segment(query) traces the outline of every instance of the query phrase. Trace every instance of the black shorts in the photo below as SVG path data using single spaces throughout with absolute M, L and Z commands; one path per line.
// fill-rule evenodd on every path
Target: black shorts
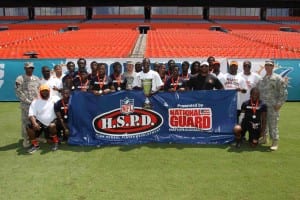
M 48 139 L 50 139 L 50 133 L 49 126 L 47 126 L 41 123 L 40 121 L 36 120 L 39 125 L 41 128 L 39 131 L 35 131 L 35 136 L 38 137 L 44 132 L 44 137 Z M 33 129 L 33 126 L 31 122 L 29 125 L 28 123 L 28 128 Z M 55 123 L 55 119 L 54 121 L 49 124 Z
M 56 120 L 55 122 L 58 136 L 62 136 L 64 130 L 60 120 Z M 64 122 L 66 126 L 67 128 L 68 126 L 69 125 L 65 122 Z
M 249 140 L 251 143 L 253 139 L 258 140 L 260 136 L 261 129 L 261 125 L 260 124 L 258 125 L 254 128 L 251 122 L 249 121 L 243 120 L 242 124 L 242 128 L 245 134 L 248 130 L 249 134 Z

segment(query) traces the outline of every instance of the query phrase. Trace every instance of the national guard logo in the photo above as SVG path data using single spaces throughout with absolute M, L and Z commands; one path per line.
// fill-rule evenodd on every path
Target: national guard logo
M 210 130 L 212 127 L 212 113 L 211 108 L 171 108 L 173 109 L 169 109 L 169 126 L 172 128 L 177 128 L 192 129 L 196 128 L 201 130 L 206 131 Z

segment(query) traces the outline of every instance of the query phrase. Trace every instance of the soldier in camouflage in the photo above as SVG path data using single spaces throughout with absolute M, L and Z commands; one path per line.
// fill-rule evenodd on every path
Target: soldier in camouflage
M 274 62 L 270 60 L 265 62 L 265 66 L 266 75 L 259 81 L 257 86 L 260 90 L 261 98 L 267 105 L 267 128 L 269 133 L 272 140 L 272 146 L 269 148 L 272 150 L 277 150 L 278 148 L 279 131 L 278 130 L 279 110 L 286 100 L 287 96 L 287 91 L 286 84 L 282 78 L 278 75 L 273 72 L 274 66 Z M 267 133 L 263 137 L 260 143 L 266 143 L 267 139 Z
M 28 114 L 30 105 L 33 100 L 34 99 L 38 96 L 39 92 L 40 81 L 38 77 L 34 75 L 33 76 L 34 64 L 29 62 L 24 65 L 25 74 L 17 77 L 15 85 L 15 89 L 16 95 L 20 101 L 22 126 L 21 127 L 22 136 L 23 140 L 23 147 L 28 147 L 31 145 L 28 139 L 26 128 L 26 127 L 29 123 Z

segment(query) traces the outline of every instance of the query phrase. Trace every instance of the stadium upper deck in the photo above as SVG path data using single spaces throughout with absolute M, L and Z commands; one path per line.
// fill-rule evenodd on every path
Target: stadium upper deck
M 149 57 L 206 57 L 212 55 L 219 57 L 252 58 L 300 58 L 300 34 L 297 32 L 283 32 L 278 29 L 284 26 L 288 26 L 297 31 L 300 29 L 300 25 L 296 23 L 282 22 L 251 20 L 222 20 L 218 19 L 209 21 L 196 19 L 155 19 L 146 22 L 142 19 L 122 19 L 98 19 L 85 21 L 81 19 L 53 20 L 35 20 L 31 21 L 25 20 L 3 20 L 1 24 L 9 29 L 0 32 L 0 58 L 5 59 L 25 58 L 24 53 L 30 51 L 35 51 L 39 53 L 39 58 L 61 58 L 65 57 L 70 58 L 84 57 L 88 58 L 117 57 L 130 57 L 139 37 L 139 32 L 138 27 L 141 25 L 151 27 L 146 36 L 146 48 L 142 55 Z M 78 31 L 67 31 L 69 26 L 79 27 Z M 210 31 L 211 26 L 220 27 L 222 31 Z

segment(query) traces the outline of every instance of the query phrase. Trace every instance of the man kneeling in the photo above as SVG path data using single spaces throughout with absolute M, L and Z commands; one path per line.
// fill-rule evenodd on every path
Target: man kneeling
M 29 111 L 29 116 L 30 124 L 28 124 L 27 129 L 27 133 L 32 145 L 32 146 L 28 151 L 28 153 L 32 154 L 40 148 L 39 146 L 39 142 L 37 141 L 37 137 L 39 137 L 44 131 L 45 137 L 51 137 L 53 141 L 53 145 L 52 150 L 54 151 L 58 149 L 58 140 L 56 127 L 55 122 L 56 116 L 54 110 L 54 101 L 56 100 L 51 99 L 50 94 L 50 90 L 49 86 L 45 85 L 41 85 L 39 89 L 40 95 L 40 97 L 34 100 L 33 101 L 30 106 Z
M 239 124 L 234 127 L 233 131 L 236 137 L 236 147 L 239 148 L 241 144 L 242 140 L 241 136 L 248 131 L 249 135 L 249 142 L 250 146 L 255 147 L 257 146 L 259 137 L 260 137 L 264 134 L 266 126 L 266 115 L 267 109 L 266 104 L 262 101 L 260 99 L 260 93 L 258 89 L 256 88 L 252 88 L 250 92 L 250 99 L 244 102 L 243 103 L 241 109 L 241 113 L 239 117 Z

